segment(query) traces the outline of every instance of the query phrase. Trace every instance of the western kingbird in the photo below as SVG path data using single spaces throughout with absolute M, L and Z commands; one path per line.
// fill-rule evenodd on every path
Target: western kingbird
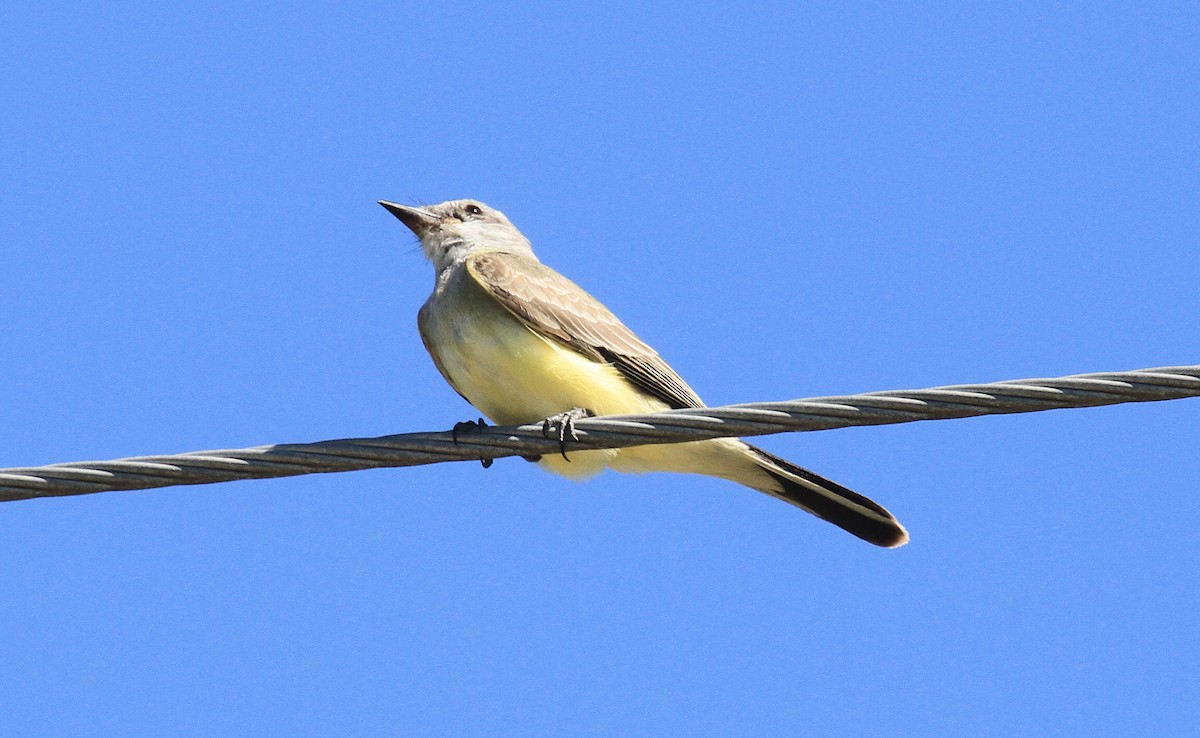
M 433 292 L 419 312 L 418 325 L 423 342 L 441 374 L 462 397 L 498 424 L 523 424 L 548 419 L 578 408 L 596 415 L 653 413 L 671 408 L 701 408 L 705 404 L 678 374 L 601 303 L 570 280 L 538 261 L 530 243 L 502 213 L 475 200 L 455 200 L 421 208 L 379 201 L 416 234 L 437 275 Z M 877 545 L 896 548 L 909 540 L 906 531 L 884 507 L 834 482 L 733 437 L 704 441 L 573 452 L 569 455 L 545 455 L 538 461 L 545 469 L 579 480 L 609 468 L 623 472 L 665 471 L 702 474 L 726 479 L 782 499 Z

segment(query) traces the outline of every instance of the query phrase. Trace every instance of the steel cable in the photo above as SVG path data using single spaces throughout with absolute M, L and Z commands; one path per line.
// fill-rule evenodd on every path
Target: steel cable
M 584 418 L 574 423 L 577 440 L 568 440 L 565 451 L 691 441 L 727 436 L 748 436 L 839 428 L 1175 399 L 1200 396 L 1200 366 L 1175 366 L 1131 371 L 1084 374 L 1048 379 L 1023 379 L 984 384 L 957 385 L 918 390 L 892 390 L 862 394 L 667 411 L 649 415 Z M 487 427 L 461 432 L 456 439 L 452 432 L 426 432 L 178 454 L 0 469 L 0 501 L 343 471 L 559 453 L 558 438 L 547 438 L 541 423 L 519 426 Z

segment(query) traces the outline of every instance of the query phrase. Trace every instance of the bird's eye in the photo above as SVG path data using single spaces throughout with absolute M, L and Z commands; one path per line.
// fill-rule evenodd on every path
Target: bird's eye
M 470 204 L 465 207 L 465 213 L 472 215 L 482 215 L 482 210 L 478 205 Z

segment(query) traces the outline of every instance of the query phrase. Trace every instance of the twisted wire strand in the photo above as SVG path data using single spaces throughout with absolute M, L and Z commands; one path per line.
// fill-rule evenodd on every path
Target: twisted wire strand
M 1200 397 L 1200 364 L 1118 372 L 1082 374 L 1048 379 L 1023 379 L 984 384 L 955 385 L 919 390 L 893 390 L 861 394 L 669 411 L 647 415 L 609 416 L 577 420 L 574 427 L 578 440 L 569 440 L 566 451 L 692 441 L 728 436 L 748 436 L 999 414 Z M 557 438 L 547 438 L 541 423 L 519 426 L 487 427 L 458 434 L 457 441 L 452 432 L 426 432 L 297 444 L 279 444 L 237 449 L 0 469 L 0 501 L 331 472 L 558 453 L 560 449 Z

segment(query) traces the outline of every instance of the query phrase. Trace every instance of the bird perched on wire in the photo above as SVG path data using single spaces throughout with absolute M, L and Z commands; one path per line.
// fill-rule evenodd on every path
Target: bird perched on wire
M 417 236 L 436 273 L 435 289 L 419 312 L 418 323 L 423 342 L 443 377 L 458 393 L 497 424 L 522 424 L 546 420 L 567 437 L 572 420 L 581 416 L 652 413 L 672 408 L 704 408 L 702 400 L 656 351 L 640 339 L 605 306 L 574 283 L 538 260 L 530 243 L 502 212 L 474 200 L 453 200 L 430 206 L 417 207 L 379 201 Z M 700 474 L 729 480 L 789 502 L 873 544 L 892 548 L 908 542 L 907 532 L 886 509 L 866 497 L 736 438 L 722 438 L 693 442 L 571 452 L 541 457 L 538 463 L 548 470 L 580 480 L 608 468 L 624 472 L 662 471 Z

